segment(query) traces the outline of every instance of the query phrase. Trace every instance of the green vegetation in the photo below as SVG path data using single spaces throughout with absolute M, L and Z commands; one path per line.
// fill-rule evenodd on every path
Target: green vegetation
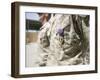
M 26 30 L 39 30 L 42 25 L 41 22 L 33 20 L 26 20 Z

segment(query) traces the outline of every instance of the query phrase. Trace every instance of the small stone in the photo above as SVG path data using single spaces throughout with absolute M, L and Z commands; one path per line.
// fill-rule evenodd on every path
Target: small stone
M 57 32 L 57 34 L 61 35 L 59 36 L 64 36 L 64 32 L 63 29 L 58 29 Z

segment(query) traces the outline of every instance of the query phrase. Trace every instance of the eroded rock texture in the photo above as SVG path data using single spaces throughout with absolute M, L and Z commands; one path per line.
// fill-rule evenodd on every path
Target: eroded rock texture
M 38 61 L 38 66 L 50 66 L 67 65 L 74 65 L 85 64 L 89 64 L 89 16 L 81 15 L 75 15 L 59 14 L 51 14 L 51 17 L 49 21 L 44 24 L 41 28 L 38 38 L 38 41 L 39 49 L 42 50 L 42 53 L 40 53 L 40 59 Z M 87 24 L 85 20 L 85 18 L 87 20 Z M 87 19 L 88 17 L 88 21 Z

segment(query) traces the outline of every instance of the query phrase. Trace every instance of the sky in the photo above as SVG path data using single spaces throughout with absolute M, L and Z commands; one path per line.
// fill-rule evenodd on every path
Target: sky
M 34 20 L 38 21 L 39 19 L 39 15 L 36 13 L 31 12 L 27 12 L 25 13 L 26 19 L 33 20 Z

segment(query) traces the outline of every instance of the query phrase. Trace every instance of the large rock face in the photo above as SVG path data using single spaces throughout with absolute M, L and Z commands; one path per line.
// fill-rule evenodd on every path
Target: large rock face
M 87 48 L 82 48 L 84 47 L 83 43 L 86 44 L 90 43 L 89 42 L 88 36 L 89 34 L 88 28 L 85 24 L 83 19 L 82 18 L 81 16 L 81 22 L 79 21 L 79 25 L 77 21 L 79 20 L 78 15 L 77 15 L 74 17 L 76 21 L 76 23 L 73 22 L 73 18 L 72 15 L 60 14 L 52 14 L 50 20 L 43 25 L 40 31 L 38 38 L 38 43 L 41 50 L 43 50 L 44 53 L 41 53 L 40 56 L 43 55 L 41 58 L 42 59 L 38 62 L 40 63 L 39 66 L 46 66 L 63 65 L 73 65 L 84 64 L 82 63 L 87 64 L 89 64 L 89 55 L 87 58 L 86 57 L 85 55 L 83 58 L 83 54 L 86 55 L 84 54 L 89 54 L 89 52 L 87 52 L 89 47 L 88 45 L 84 46 Z M 77 30 L 74 29 L 78 29 L 79 32 L 80 30 L 80 34 L 78 34 Z M 84 60 L 85 57 L 87 59 L 88 61 Z M 73 26 L 76 25 L 75 27 Z M 84 35 L 84 39 L 83 37 Z

